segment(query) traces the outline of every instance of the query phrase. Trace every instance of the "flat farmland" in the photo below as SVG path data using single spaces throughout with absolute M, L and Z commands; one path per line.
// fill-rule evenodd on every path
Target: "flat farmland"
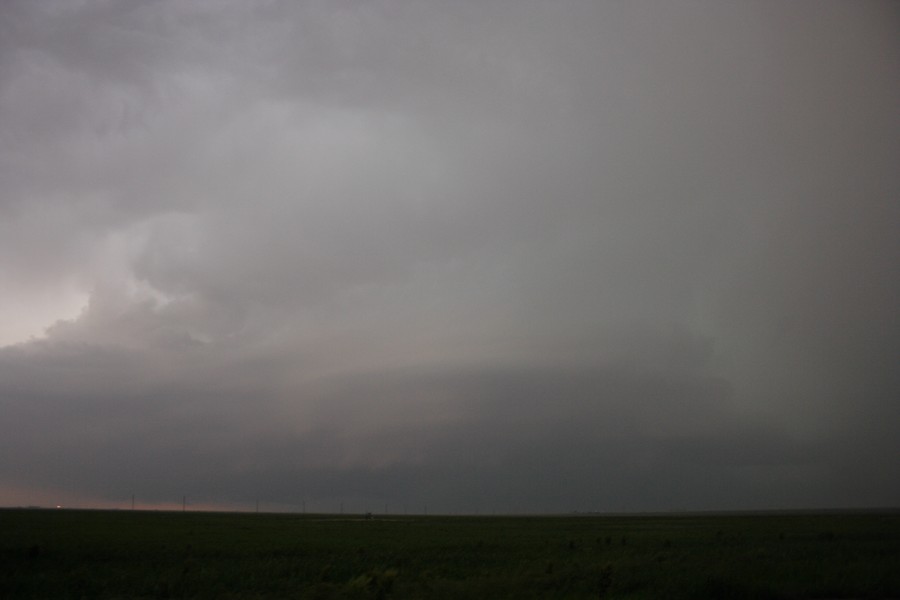
M 752 514 L 740 515 L 472 517 L 315 515 L 187 512 L 40 510 L 0 509 L 0 598 L 689 598 L 900 598 L 900 516 L 897 512 Z

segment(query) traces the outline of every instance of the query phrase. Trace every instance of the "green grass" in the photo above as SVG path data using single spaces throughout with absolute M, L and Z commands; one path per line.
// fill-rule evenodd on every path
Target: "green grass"
M 641 598 L 900 598 L 900 516 L 896 514 L 779 514 L 738 516 L 402 517 L 366 520 L 351 517 L 272 514 L 187 513 L 0 509 L 0 598 Z

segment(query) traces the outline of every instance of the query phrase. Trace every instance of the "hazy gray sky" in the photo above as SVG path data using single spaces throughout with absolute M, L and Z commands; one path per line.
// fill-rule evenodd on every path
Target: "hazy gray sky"
M 900 505 L 900 326 L 900 6 L 895 2 L 548 1 L 20 1 L 0 5 L 0 505 L 126 506 L 134 493 L 143 506 L 169 506 L 187 495 L 194 506 L 296 508 L 345 510 L 528 511 L 862 507 Z

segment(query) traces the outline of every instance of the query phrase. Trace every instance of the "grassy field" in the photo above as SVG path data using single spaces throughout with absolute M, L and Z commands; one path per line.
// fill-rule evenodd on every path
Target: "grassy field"
M 366 519 L 351 516 L 0 509 L 0 598 L 700 598 L 900 598 L 900 514 L 778 514 L 735 516 L 393 517 Z

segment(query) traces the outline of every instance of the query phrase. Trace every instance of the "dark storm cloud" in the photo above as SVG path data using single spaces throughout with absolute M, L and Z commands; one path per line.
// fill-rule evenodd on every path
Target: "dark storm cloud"
M 77 3 L 7 2 L 0 11 L 0 276 L 5 317 L 0 329 L 1 436 L 0 489 L 54 489 L 109 502 L 136 494 L 163 502 L 184 493 L 213 502 L 245 502 L 259 496 L 288 505 L 305 499 L 331 510 L 342 499 L 362 510 L 383 502 L 428 504 L 436 510 L 660 509 L 897 504 L 900 493 L 890 474 L 900 383 L 891 363 L 897 355 L 899 177 L 897 9 L 885 3 L 722 4 L 710 2 L 261 3 Z
M 3 393 L 14 400 L 3 406 L 14 422 L 42 421 L 41 438 L 54 441 L 38 453 L 31 447 L 29 464 L 17 474 L 26 480 L 51 480 L 83 492 L 100 490 L 112 497 L 124 498 L 135 489 L 144 500 L 173 498 L 186 491 L 194 497 L 250 501 L 254 494 L 269 500 L 298 504 L 307 499 L 333 509 L 340 500 L 355 501 L 357 510 L 404 503 L 454 511 L 486 510 L 500 506 L 519 511 L 609 508 L 715 507 L 718 503 L 746 507 L 759 507 L 730 471 L 745 468 L 815 467 L 818 459 L 781 432 L 739 420 L 727 405 L 728 385 L 710 378 L 633 372 L 623 368 L 478 368 L 370 373 L 294 389 L 308 399 L 305 407 L 286 421 L 259 414 L 273 399 L 256 397 L 255 409 L 249 410 L 247 396 L 226 383 L 218 389 L 187 390 L 160 380 L 137 386 L 106 381 L 121 390 L 114 399 L 98 399 L 102 391 L 69 383 L 90 395 L 74 398 L 51 383 L 66 371 L 95 371 L 92 380 L 116 370 L 128 382 L 130 360 L 82 350 L 75 356 L 58 351 L 54 362 L 45 360 L 45 389 Z M 11 426 L 4 436 L 7 453 L 18 456 L 28 441 Z

